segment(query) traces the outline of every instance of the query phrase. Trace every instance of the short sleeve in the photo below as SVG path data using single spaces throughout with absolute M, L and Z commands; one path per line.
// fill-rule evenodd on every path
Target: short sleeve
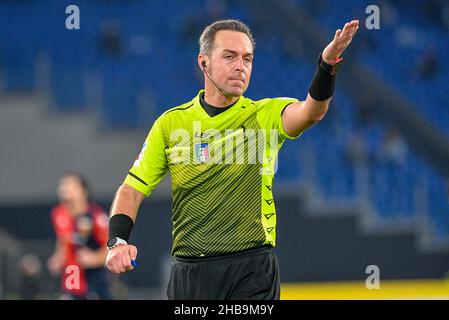
M 152 127 L 142 147 L 140 154 L 139 154 L 125 179 L 124 183 L 134 188 L 147 196 L 149 196 L 156 186 L 161 181 L 167 170 L 167 161 L 165 153 L 165 144 L 161 127 L 161 118 L 158 118 Z
M 67 214 L 65 214 L 63 208 L 59 206 L 52 209 L 51 214 L 51 219 L 53 227 L 55 234 L 59 241 L 67 242 L 71 241 L 73 225 L 73 222 Z
M 278 130 L 280 138 L 283 140 L 287 139 L 295 139 L 299 137 L 301 133 L 296 136 L 291 136 L 286 133 L 283 127 L 282 122 L 282 113 L 285 108 L 292 103 L 300 101 L 298 99 L 290 98 L 269 98 L 258 101 L 258 113 L 257 117 L 258 121 L 262 128 L 269 130 L 270 129 L 274 129 Z

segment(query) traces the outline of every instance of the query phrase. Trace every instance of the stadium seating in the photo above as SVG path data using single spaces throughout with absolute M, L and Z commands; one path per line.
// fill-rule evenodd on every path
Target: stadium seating
M 81 30 L 69 30 L 65 28 L 65 4 L 44 1 L 0 2 L 0 29 L 13 25 L 10 33 L 0 33 L 0 67 L 4 76 L 4 86 L 7 91 L 32 91 L 36 86 L 38 57 L 49 62 L 50 95 L 55 109 L 61 112 L 96 109 L 100 126 L 112 129 L 148 126 L 140 99 L 143 94 L 150 94 L 157 114 L 194 96 L 202 85 L 202 76 L 196 64 L 198 32 L 210 21 L 204 14 L 205 0 L 190 2 L 178 0 L 158 1 L 111 1 L 106 5 L 101 1 L 78 1 L 81 13 Z M 400 165 L 382 158 L 382 149 L 388 129 L 376 123 L 360 127 L 355 104 L 343 90 L 339 89 L 332 103 L 332 109 L 321 124 L 304 133 L 298 142 L 286 142 L 280 156 L 277 180 L 283 182 L 312 177 L 316 188 L 325 199 L 353 199 L 362 196 L 370 202 L 383 221 L 412 220 L 422 209 L 419 190 L 427 190 L 425 211 L 430 215 L 435 234 L 442 237 L 449 235 L 449 202 L 445 182 L 432 167 L 409 151 Z M 400 23 L 382 23 L 381 29 L 370 33 L 365 47 L 361 47 L 363 58 L 360 62 L 373 71 L 388 84 L 406 96 L 425 117 L 449 135 L 449 108 L 441 108 L 448 105 L 446 76 L 449 70 L 448 59 L 449 47 L 448 32 L 433 25 L 425 19 L 417 19 L 418 10 L 405 11 L 401 3 L 387 7 L 392 14 L 400 15 Z M 288 96 L 304 99 L 315 66 L 285 55 L 282 38 L 262 34 L 259 38 L 251 86 L 246 95 L 256 99 L 265 97 Z M 345 21 L 354 17 L 352 8 L 361 7 L 359 0 L 324 1 L 326 12 L 314 11 L 314 15 L 329 29 L 329 35 Z M 364 192 L 360 192 L 357 168 L 351 153 L 356 139 L 361 140 L 366 175 Z M 90 105 L 88 99 L 88 80 L 93 74 L 100 82 L 100 106 Z M 427 76 L 417 73 L 416 65 L 426 54 L 433 55 L 439 66 Z M 251 25 L 252 21 L 244 4 L 226 10 L 225 16 L 242 19 Z M 105 31 L 108 27 L 114 31 L 113 40 L 119 42 L 119 50 L 107 42 Z M 405 42 L 407 34 L 417 34 L 420 41 Z M 294 2 L 313 11 L 309 1 L 298 0 Z M 357 18 L 363 19 L 365 12 L 358 12 Z M 375 47 L 369 47 L 370 40 L 375 43 Z M 46 10 L 50 3 L 54 10 Z M 432 44 L 439 44 L 434 52 Z

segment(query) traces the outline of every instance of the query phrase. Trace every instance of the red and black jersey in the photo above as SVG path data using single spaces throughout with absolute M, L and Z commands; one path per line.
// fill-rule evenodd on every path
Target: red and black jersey
M 78 262 L 76 256 L 77 248 L 86 247 L 92 250 L 97 250 L 98 248 L 106 246 L 108 238 L 108 216 L 100 206 L 94 203 L 90 203 L 88 211 L 86 214 L 76 217 L 70 214 L 69 210 L 65 205 L 61 204 L 53 208 L 51 214 L 52 223 L 59 243 L 64 256 L 64 261 L 61 280 L 61 286 L 64 291 L 79 296 L 85 295 L 88 288 L 88 282 L 86 276 L 86 271 Z M 71 274 L 72 266 L 77 267 L 79 271 L 79 286 L 68 286 L 67 283 L 68 278 Z

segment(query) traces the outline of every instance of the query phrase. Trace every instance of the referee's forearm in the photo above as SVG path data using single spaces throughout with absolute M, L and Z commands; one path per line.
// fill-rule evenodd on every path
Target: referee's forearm
M 307 116 L 307 118 L 316 122 L 317 122 L 323 119 L 323 118 L 326 114 L 328 110 L 330 102 L 332 98 L 323 101 L 319 101 L 315 99 L 309 94 L 308 94 L 304 104 L 304 111 Z
M 111 217 L 116 214 L 125 214 L 131 217 L 132 220 L 135 221 L 139 207 L 144 198 L 144 195 L 130 186 L 123 184 L 117 191 L 113 202 L 111 208 L 110 215 Z

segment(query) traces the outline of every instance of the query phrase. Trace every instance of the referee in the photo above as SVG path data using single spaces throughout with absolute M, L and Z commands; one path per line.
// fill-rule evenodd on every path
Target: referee
M 205 28 L 199 40 L 198 64 L 204 74 L 205 87 L 192 100 L 166 111 L 154 123 L 139 155 L 116 194 L 111 210 L 106 264 L 109 270 L 117 274 L 132 270 L 131 260 L 137 259 L 137 248 L 128 242 L 140 204 L 150 194 L 168 170 L 171 176 L 173 197 L 172 234 L 172 268 L 167 293 L 169 299 L 248 299 L 271 300 L 280 298 L 280 287 L 278 258 L 272 250 L 276 243 L 276 214 L 272 191 L 277 154 L 285 139 L 297 139 L 302 132 L 322 119 L 326 113 L 335 87 L 335 76 L 341 61 L 341 55 L 351 41 L 359 26 L 357 19 L 347 23 L 342 30 L 337 30 L 333 39 L 320 55 L 315 75 L 312 81 L 305 101 L 289 98 L 270 98 L 254 101 L 243 96 L 249 84 L 253 65 L 255 43 L 252 33 L 246 25 L 236 20 L 222 20 L 213 23 Z

